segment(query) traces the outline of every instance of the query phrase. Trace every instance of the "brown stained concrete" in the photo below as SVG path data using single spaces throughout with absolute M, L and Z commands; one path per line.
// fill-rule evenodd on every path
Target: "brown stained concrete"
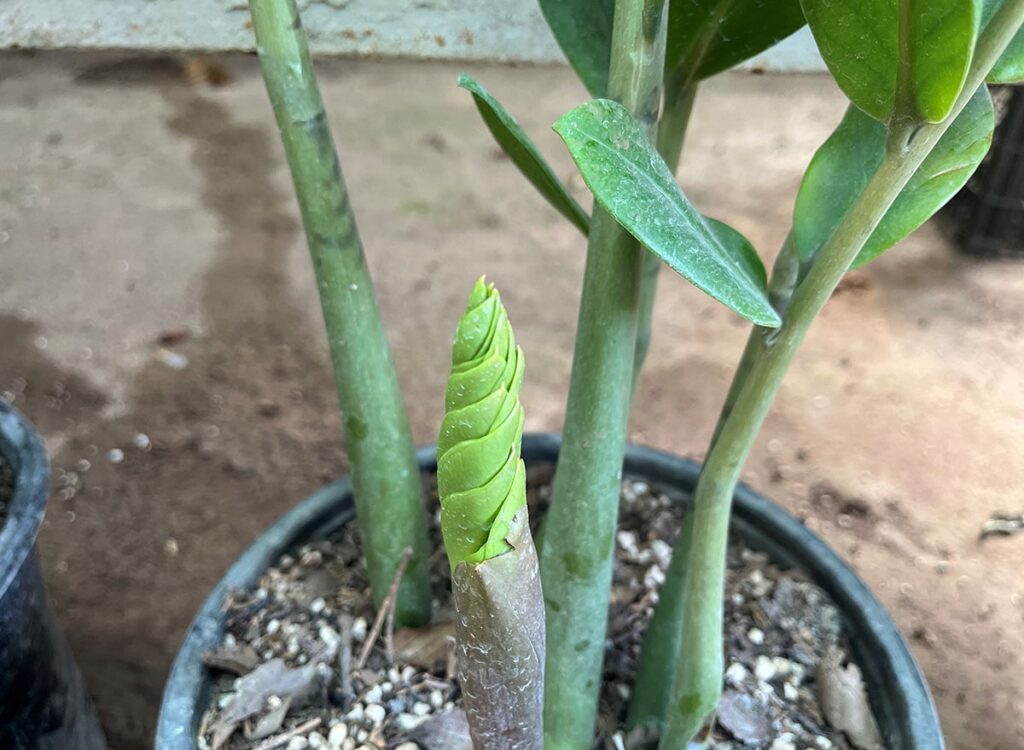
M 284 163 L 254 58 L 220 60 L 233 80 L 222 87 L 186 85 L 179 61 L 110 55 L 6 54 L 0 62 L 0 384 L 41 428 L 53 456 L 54 496 L 40 541 L 50 590 L 116 749 L 149 748 L 162 682 L 188 620 L 218 576 L 260 529 L 345 466 L 315 291 Z M 978 543 L 978 530 L 994 510 L 1024 510 L 1024 327 L 1024 263 L 971 261 L 956 255 L 934 222 L 844 284 L 808 337 L 747 466 L 746 480 L 806 519 L 860 572 L 894 614 L 931 681 L 952 750 L 1010 750 L 1024 746 L 1024 536 Z M 540 200 L 498 153 L 448 64 L 330 62 L 319 70 L 418 442 L 432 441 L 438 422 L 452 328 L 472 281 L 483 272 L 500 285 L 529 362 L 524 397 L 529 430 L 557 430 L 561 424 L 583 260 L 583 239 Z M 826 77 L 726 75 L 702 88 L 680 178 L 699 208 L 740 228 L 769 260 L 785 233 L 802 169 L 842 114 L 844 101 Z M 635 403 L 631 439 L 687 455 L 701 456 L 746 332 L 742 322 L 674 276 L 663 274 L 651 357 Z M 582 199 L 581 186 L 549 125 L 584 96 L 567 69 L 470 67 L 515 113 Z M 189 359 L 185 369 L 173 370 L 157 358 L 157 336 L 179 326 L 191 334 L 171 350 Z M 138 432 L 152 440 L 149 452 L 132 445 Z M 105 458 L 115 447 L 126 454 L 121 464 Z

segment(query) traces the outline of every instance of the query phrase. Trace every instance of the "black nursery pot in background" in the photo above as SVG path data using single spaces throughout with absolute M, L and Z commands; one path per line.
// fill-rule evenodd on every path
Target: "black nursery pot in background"
M 5 522 L 0 527 L 0 748 L 15 750 L 100 750 L 106 746 L 97 718 L 65 640 L 47 604 L 35 542 L 43 517 L 47 498 L 48 464 L 41 441 L 27 420 L 12 407 L 0 401 L 0 454 L 13 471 L 14 489 Z
M 980 168 L 949 206 L 949 214 L 954 222 L 958 245 L 963 252 L 979 256 L 1024 258 L 1024 86 L 1005 86 L 992 89 L 998 119 L 991 148 Z
M 749 547 L 765 552 L 777 565 L 801 570 L 826 591 L 840 611 L 856 662 L 860 665 L 887 750 L 943 750 L 944 744 L 932 697 L 916 663 L 892 620 L 864 584 L 825 543 L 786 511 L 743 485 L 735 495 L 732 528 Z M 188 630 L 165 689 L 156 738 L 156 750 L 195 750 L 200 720 L 212 697 L 213 680 L 202 663 L 202 654 L 220 643 L 223 630 L 223 603 L 228 590 L 254 588 L 263 572 L 283 554 L 313 540 L 325 538 L 354 518 L 351 483 L 346 477 L 320 490 L 285 515 L 250 546 L 211 593 Z M 686 502 L 695 487 L 700 466 L 692 461 L 640 446 L 627 446 L 623 475 L 646 481 L 678 502 Z M 523 440 L 522 455 L 527 464 L 553 464 L 557 459 L 561 437 L 549 434 L 527 434 Z M 433 446 L 419 450 L 420 469 L 431 473 L 437 468 Z

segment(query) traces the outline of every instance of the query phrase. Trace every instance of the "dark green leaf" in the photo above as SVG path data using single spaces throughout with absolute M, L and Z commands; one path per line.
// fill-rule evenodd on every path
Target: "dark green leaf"
M 801 0 L 806 17 L 824 59 L 840 87 L 853 103 L 879 121 L 886 122 L 898 106 L 906 116 L 919 121 L 940 121 L 948 115 L 962 87 L 971 59 L 980 16 L 978 0 L 859 0 L 855 3 L 837 0 Z M 897 80 L 900 64 L 901 36 L 907 60 L 901 94 L 897 102 Z
M 670 0 L 666 57 L 666 70 L 669 74 L 681 65 L 694 66 L 692 80 L 700 80 L 725 70 L 763 51 L 799 29 L 805 23 L 799 0 L 693 0 Z M 719 6 L 727 8 L 719 21 Z
M 861 0 L 857 2 L 839 2 L 835 0 L 801 0 L 805 15 L 823 58 L 839 86 L 852 102 L 877 120 L 884 121 L 888 119 L 894 108 L 899 44 L 896 0 Z
M 782 322 L 767 300 L 763 269 L 758 273 L 751 269 L 751 257 L 733 242 L 723 244 L 716 233 L 685 197 L 671 172 L 637 123 L 621 105 L 608 100 L 595 100 L 577 108 L 561 118 L 554 127 L 565 142 L 585 181 L 597 199 L 620 224 L 671 268 L 710 295 L 741 315 L 760 325 L 776 327 Z
M 887 137 L 886 126 L 871 119 L 854 107 L 850 107 L 840 125 L 815 155 L 804 177 L 797 199 L 794 218 L 794 235 L 801 258 L 807 261 L 818 251 L 877 170 L 884 157 Z M 950 127 L 886 214 L 867 242 L 853 265 L 857 267 L 873 259 L 911 233 L 935 213 L 963 186 L 982 160 L 991 142 L 994 119 L 991 100 L 983 85 Z
M 766 270 L 756 250 L 746 237 L 727 224 L 718 220 L 704 216 L 705 221 L 731 257 L 744 267 L 747 276 L 756 281 L 759 288 L 766 290 L 768 282 Z
M 1018 32 L 987 78 L 988 82 L 1006 84 L 1024 82 L 1024 26 Z M 984 0 L 982 27 L 986 26 L 992 16 L 1001 4 L 1003 0 Z
M 910 79 L 908 87 L 915 113 L 927 122 L 940 122 L 948 116 L 964 84 L 972 56 L 980 20 L 980 0 L 902 0 L 910 5 L 911 22 L 906 41 L 910 52 Z
M 515 119 L 483 86 L 466 74 L 460 74 L 458 85 L 470 92 L 485 123 L 499 145 L 521 172 L 548 201 L 552 206 L 572 222 L 585 235 L 589 233 L 590 217 L 569 193 Z
M 670 74 L 683 62 L 694 67 L 692 80 L 700 80 L 725 70 L 763 51 L 800 28 L 805 23 L 799 0 L 733 0 L 720 21 L 715 8 L 731 0 L 670 0 L 666 57 L 666 73 Z M 614 0 L 539 0 L 541 9 L 559 45 L 592 96 L 606 96 L 614 12 Z
M 592 96 L 603 97 L 607 92 L 615 0 L 539 0 L 540 8 L 555 38 L 569 62 Z

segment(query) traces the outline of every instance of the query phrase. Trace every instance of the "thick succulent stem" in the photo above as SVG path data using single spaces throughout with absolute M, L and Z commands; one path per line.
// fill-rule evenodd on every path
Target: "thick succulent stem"
M 528 525 L 524 465 L 520 455 L 524 416 L 519 397 L 525 363 L 497 291 L 479 280 L 457 329 L 445 402 L 445 415 L 438 442 L 438 486 L 441 505 L 441 527 L 452 571 L 460 684 L 476 750 L 541 750 L 543 737 L 544 614 L 538 562 Z
M 412 547 L 414 553 L 402 578 L 395 619 L 404 625 L 422 625 L 429 621 L 431 603 L 426 563 L 427 535 L 420 479 L 406 414 L 356 224 L 294 0 L 251 0 L 250 7 L 262 70 L 291 171 L 319 289 L 351 467 L 357 512 L 374 600 L 378 605 L 385 595 L 405 549 Z
M 670 566 L 663 584 L 659 601 L 645 634 L 628 721 L 629 728 L 645 724 L 662 726 L 666 713 L 672 681 L 684 642 L 683 599 L 685 574 L 692 539 L 694 514 L 688 512 L 676 541 Z M 792 238 L 787 239 L 777 258 L 769 286 L 769 299 L 778 313 L 783 316 L 795 284 L 799 261 Z M 775 330 L 755 326 L 752 330 L 737 368 L 718 423 L 719 429 L 731 412 L 753 364 L 763 352 L 768 339 Z M 712 447 L 717 437 L 717 431 L 711 441 Z
M 889 149 L 880 167 L 813 260 L 809 271 L 793 292 L 780 327 L 753 361 L 735 400 L 706 459 L 694 496 L 693 540 L 684 575 L 682 621 L 686 628 L 687 651 L 678 662 L 660 748 L 670 750 L 685 747 L 716 707 L 720 696 L 723 666 L 722 624 L 724 571 L 731 501 L 744 463 L 777 392 L 784 375 L 808 329 L 884 215 L 958 114 L 963 110 L 1024 21 L 1024 0 L 1006 0 L 980 37 L 968 79 L 949 116 L 943 122 L 921 126 L 905 150 Z
M 639 304 L 642 251 L 633 238 L 600 206 L 595 205 L 588 247 L 562 449 L 541 551 L 541 567 L 547 607 L 548 654 L 546 667 L 545 746 L 548 750 L 577 750 L 591 747 L 603 658 L 626 426 L 632 391 L 632 368 Z M 652 140 L 655 136 L 663 65 L 667 4 L 662 0 L 617 0 L 615 11 L 609 95 L 618 100 L 643 124 Z

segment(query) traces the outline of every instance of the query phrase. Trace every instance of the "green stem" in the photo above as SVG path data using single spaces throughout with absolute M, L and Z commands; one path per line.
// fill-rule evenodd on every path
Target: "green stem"
M 427 540 L 422 490 L 407 418 L 351 206 L 294 0 L 249 0 L 261 66 L 291 171 L 319 291 L 334 371 L 366 561 L 375 603 L 382 602 L 406 547 L 414 551 L 401 583 L 395 619 L 402 624 L 421 625 L 429 621 L 431 604 L 426 562 Z
M 682 148 L 698 84 L 697 74 L 700 64 L 719 31 L 720 25 L 737 0 L 719 0 L 709 13 L 708 18 L 699 35 L 695 38 L 686 55 L 666 78 L 665 87 L 665 108 L 659 123 L 656 146 L 659 153 L 674 174 L 678 168 Z M 633 390 L 634 394 L 650 345 L 653 313 L 658 277 L 662 263 L 653 253 L 644 252 L 642 276 L 641 302 L 633 364 Z
M 767 329 L 756 326 L 752 329 L 737 367 L 718 420 L 710 444 L 712 449 L 724 425 L 732 411 L 754 363 L 759 360 L 769 346 L 769 342 L 778 334 L 777 329 Z M 769 301 L 780 316 L 784 315 L 797 284 L 800 268 L 800 261 L 792 231 L 787 236 L 774 264 L 768 287 Z
M 723 670 L 722 626 L 724 572 L 731 501 L 741 470 L 787 369 L 810 326 L 881 219 L 946 130 L 968 102 L 1024 21 L 1024 0 L 1006 0 L 979 41 L 968 80 L 950 115 L 942 122 L 921 127 L 902 153 L 890 151 L 871 180 L 822 248 L 807 275 L 794 292 L 777 336 L 769 341 L 762 356 L 755 361 L 705 463 L 695 494 L 693 540 L 685 575 L 682 622 L 686 622 L 688 654 L 678 662 L 665 730 L 660 746 L 664 750 L 684 748 L 718 704 Z
M 656 144 L 657 150 L 674 174 L 678 168 L 683 144 L 697 89 L 697 83 L 687 86 L 669 84 L 666 89 L 664 110 L 659 121 Z M 650 345 L 653 310 L 659 273 L 662 263 L 653 253 L 645 252 L 643 258 L 641 299 L 633 364 L 633 384 L 632 389 L 634 393 Z
M 899 55 L 897 70 L 893 113 L 889 123 L 889 137 L 888 148 L 899 153 L 905 149 L 918 125 L 918 113 L 913 90 L 912 71 L 912 49 L 911 38 L 913 10 L 911 0 L 899 0 L 897 11 L 897 20 Z
M 631 728 L 644 724 L 662 726 L 666 714 L 673 676 L 681 653 L 684 636 L 683 620 L 685 579 L 689 550 L 692 543 L 694 514 L 687 513 L 676 541 L 672 561 L 660 590 L 661 596 L 645 633 L 627 725 Z M 794 241 L 789 234 L 777 257 L 769 285 L 769 299 L 780 315 L 784 314 L 795 285 L 799 263 Z M 713 447 L 723 423 L 731 411 L 751 369 L 766 347 L 775 330 L 755 326 L 751 332 L 725 401 L 714 437 L 711 442 Z
M 605 211 L 595 204 L 585 269 L 562 450 L 541 550 L 541 569 L 547 613 L 547 649 L 545 695 L 545 747 L 549 750 L 584 750 L 592 745 L 606 629 L 625 435 L 631 397 L 632 367 L 638 313 L 642 251 L 634 239 Z M 653 139 L 656 130 L 665 42 L 667 3 L 663 0 L 616 0 L 608 93 L 633 114 Z

